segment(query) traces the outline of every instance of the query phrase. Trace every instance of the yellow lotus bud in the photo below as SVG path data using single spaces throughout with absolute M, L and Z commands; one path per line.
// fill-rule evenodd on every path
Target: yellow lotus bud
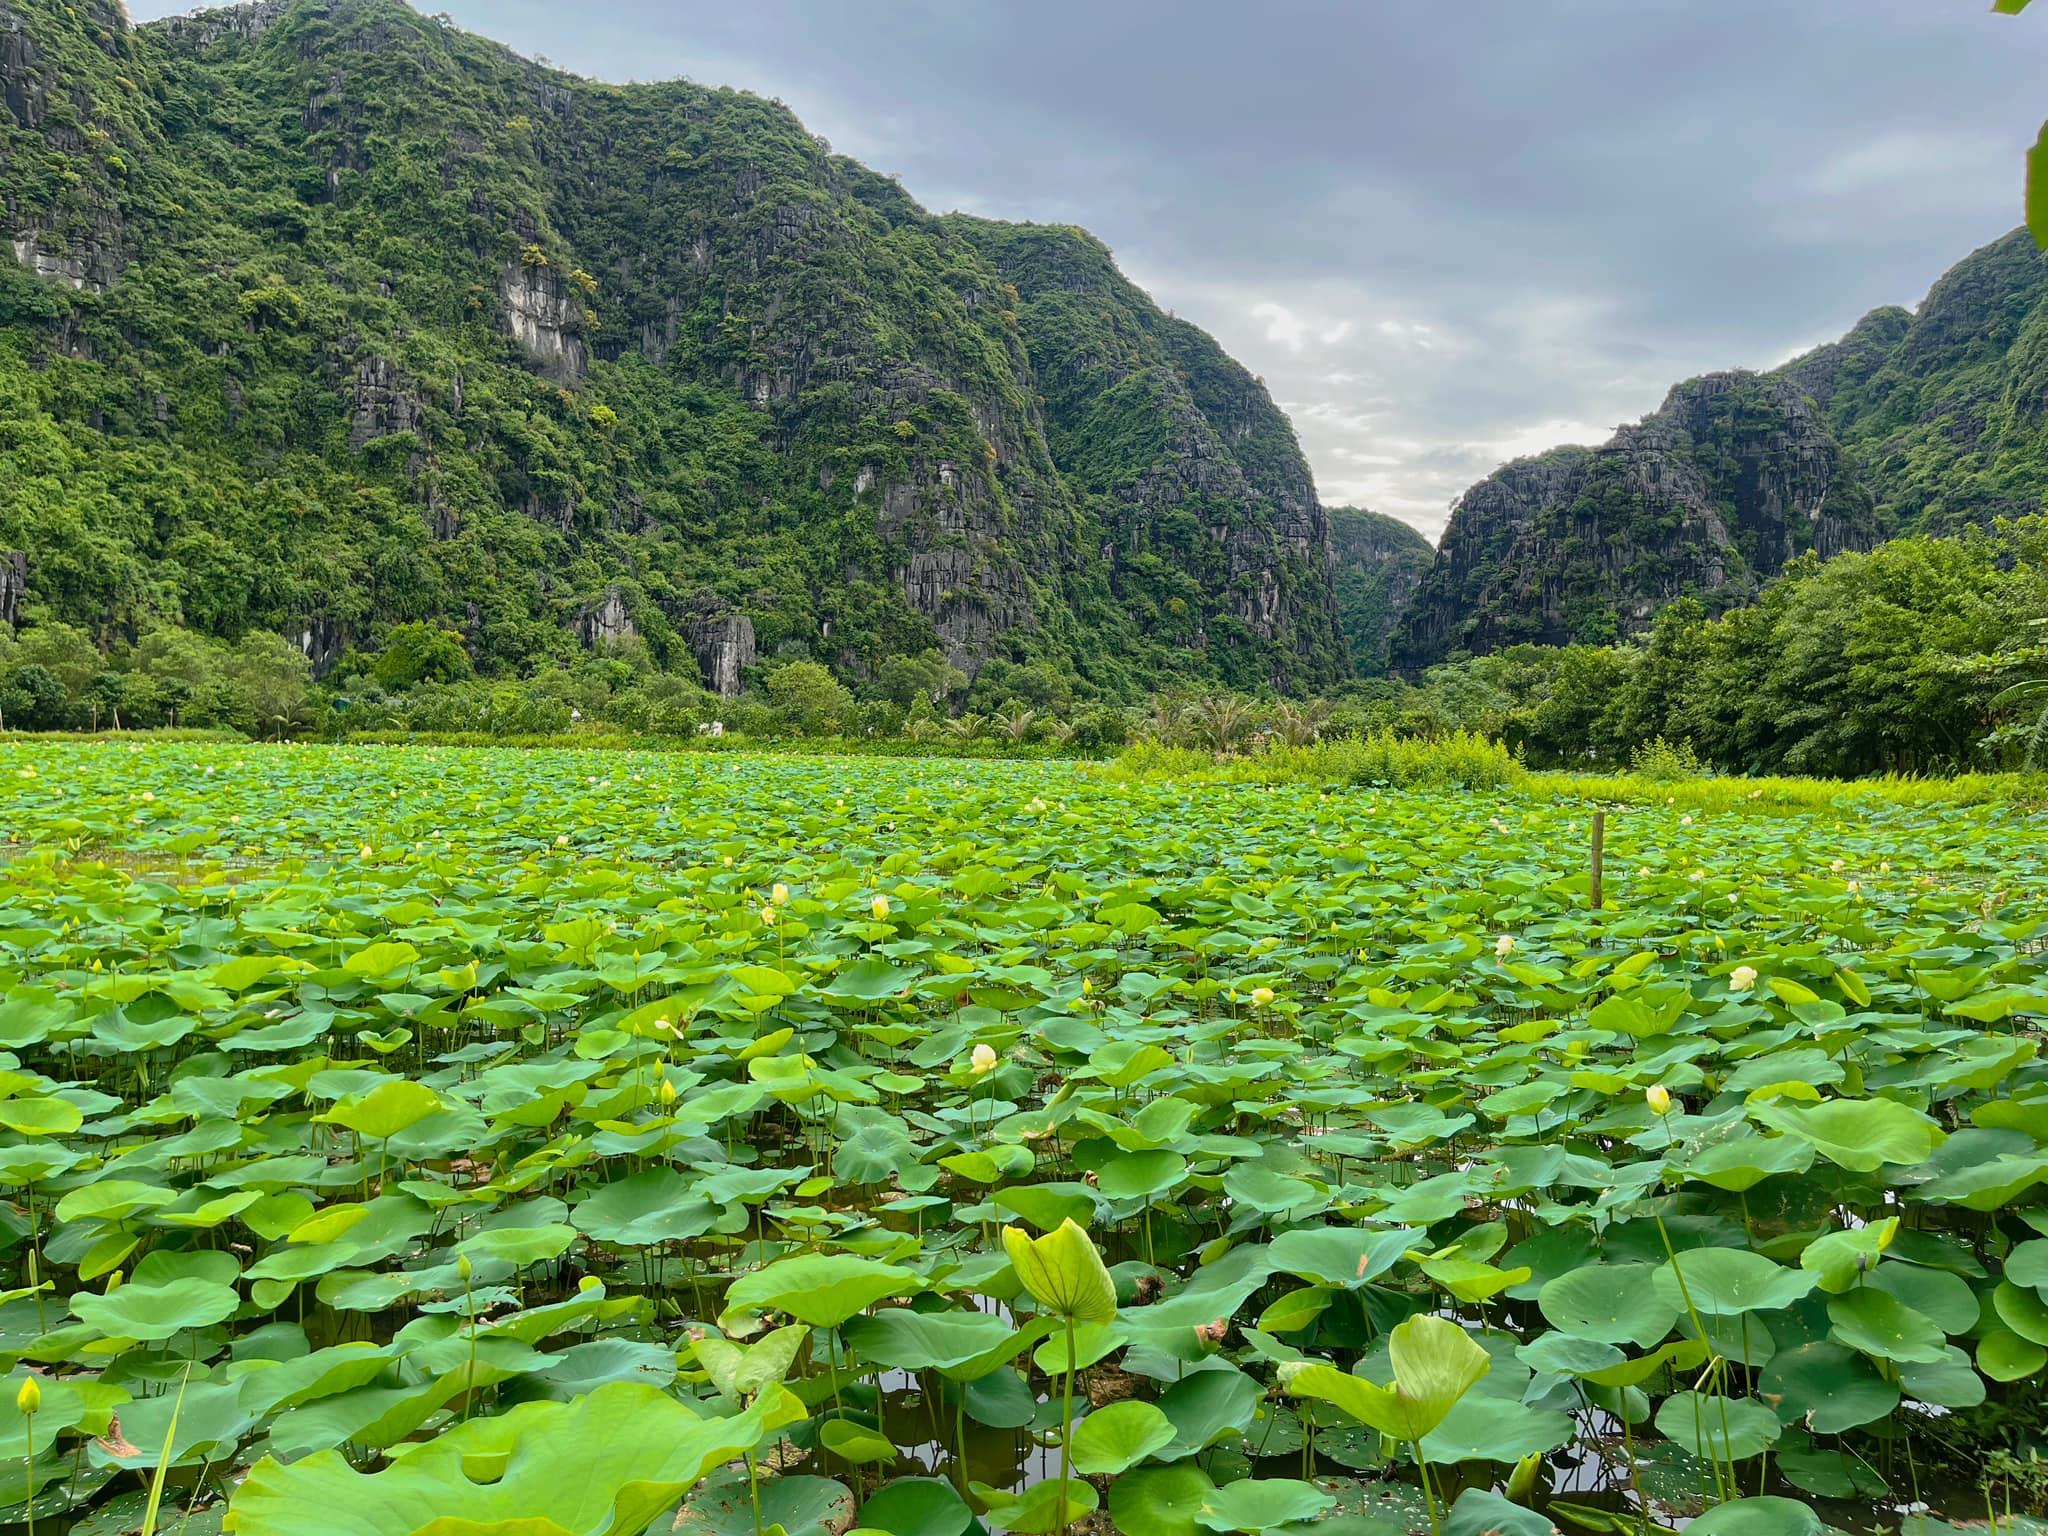
M 1669 1091 L 1661 1084 L 1651 1085 L 1646 1091 L 1645 1097 L 1649 1107 L 1654 1114 L 1661 1117 L 1670 1113 L 1672 1101 Z
M 473 1265 L 467 1254 L 458 1256 L 457 1266 L 458 1274 L 466 1285 L 473 1277 Z
M 778 882 L 771 889 L 771 900 L 774 905 L 780 907 L 788 904 L 791 897 L 790 887 L 786 883 Z
M 660 1084 L 659 1097 L 664 1104 L 669 1104 L 674 1102 L 677 1096 L 675 1084 L 665 1077 Z
M 17 1410 L 25 1416 L 31 1416 L 38 1412 L 41 1406 L 41 1392 L 38 1382 L 32 1374 L 24 1377 L 17 1394 Z
M 777 922 L 778 914 L 773 905 L 764 905 L 760 910 L 760 920 L 763 926 L 773 928 Z
M 999 1059 L 996 1052 L 987 1044 L 983 1043 L 975 1046 L 971 1054 L 971 1069 L 976 1076 L 984 1075 L 995 1068 L 998 1064 Z
M 1258 986 L 1253 989 L 1250 994 L 1250 1001 L 1256 1007 L 1268 1007 L 1275 1001 L 1275 994 L 1270 987 Z
M 891 903 L 886 895 L 878 894 L 871 900 L 871 913 L 876 922 L 886 921 L 889 917 L 891 912 Z

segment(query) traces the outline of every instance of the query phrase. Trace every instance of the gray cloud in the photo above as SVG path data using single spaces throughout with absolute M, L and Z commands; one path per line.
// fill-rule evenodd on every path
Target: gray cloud
M 1976 0 L 1499 0 L 1277 0 L 1251 7 L 1220 0 L 757 0 L 672 4 L 646 0 L 435 0 L 465 26 L 608 80 L 684 76 L 780 97 L 838 148 L 900 178 L 928 207 L 1087 225 L 1162 305 L 1205 326 L 1264 379 L 1295 420 L 1326 501 L 1375 505 L 1435 535 L 1458 491 L 1508 457 L 1567 440 L 1591 441 L 1655 406 L 1668 383 L 1711 367 L 1768 365 L 1844 330 L 1873 305 L 1915 301 L 1946 266 L 2018 222 L 2020 156 L 2048 109 L 2048 18 L 1996 19 Z M 179 8 L 140 0 L 139 18 Z

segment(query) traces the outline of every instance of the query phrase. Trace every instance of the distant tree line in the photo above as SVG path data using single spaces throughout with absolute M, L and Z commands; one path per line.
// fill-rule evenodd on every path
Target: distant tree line
M 2048 744 L 2048 519 L 2036 518 L 1950 539 L 1898 539 L 1867 553 L 1798 561 L 1752 605 L 1713 617 L 1692 597 L 1670 602 L 1639 644 L 1517 647 L 1433 666 L 1420 678 L 1357 681 L 1330 698 L 1290 701 L 1188 687 L 1125 706 L 1079 698 L 1072 680 L 1048 665 L 991 661 L 972 682 L 938 651 L 888 660 L 872 676 L 850 681 L 812 659 L 771 660 L 753 671 L 739 699 L 718 698 L 694 675 L 661 669 L 636 641 L 519 678 L 479 677 L 459 635 L 426 621 L 393 626 L 375 652 L 349 652 L 317 683 L 302 652 L 277 635 L 253 630 L 234 644 L 168 628 L 101 650 L 84 631 L 56 622 L 0 632 L 0 726 L 27 731 L 209 726 L 261 737 L 402 733 L 504 737 L 600 731 L 647 736 L 931 742 L 1103 755 L 1139 739 L 1227 755 L 1343 737 L 1444 737 L 1466 731 L 1508 742 L 1532 766 L 1853 776 L 1886 771 L 1925 773 L 2017 766 Z

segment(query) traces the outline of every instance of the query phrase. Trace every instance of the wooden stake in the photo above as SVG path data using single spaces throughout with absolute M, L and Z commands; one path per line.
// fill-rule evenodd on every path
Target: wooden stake
M 1600 911 L 1603 907 L 1603 882 L 1604 840 L 1606 812 L 1597 810 L 1593 813 L 1590 858 L 1590 904 L 1593 911 Z

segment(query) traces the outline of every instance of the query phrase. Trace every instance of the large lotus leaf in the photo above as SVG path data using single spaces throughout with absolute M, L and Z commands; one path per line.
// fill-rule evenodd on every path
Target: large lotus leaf
M 1863 1287 L 1830 1299 L 1827 1306 L 1833 1340 L 1872 1357 L 1897 1362 L 1934 1362 L 1945 1358 L 1946 1345 L 1940 1326 L 1924 1314 L 1906 1305 L 1886 1291 Z
M 1116 1479 L 1111 1485 L 1110 1512 L 1117 1528 L 1128 1536 L 1196 1536 L 1198 1513 L 1217 1487 L 1200 1467 L 1184 1463 L 1172 1466 L 1141 1469 Z
M 1194 1515 L 1197 1524 L 1211 1531 L 1258 1533 L 1279 1526 L 1313 1521 L 1336 1504 L 1335 1498 L 1306 1481 L 1284 1478 L 1246 1478 L 1217 1487 L 1205 1497 Z
M 84 1323 L 108 1337 L 155 1342 L 184 1331 L 211 1326 L 231 1317 L 241 1303 L 234 1286 L 199 1277 L 185 1277 L 151 1284 L 139 1279 L 106 1294 L 80 1292 L 71 1297 L 70 1310 Z
M 0 1100 L 0 1125 L 25 1135 L 33 1136 L 67 1134 L 79 1130 L 85 1116 L 77 1106 L 65 1099 L 54 1097 L 31 1097 Z
M 1058 1316 L 1084 1322 L 1109 1322 L 1116 1314 L 1115 1286 L 1095 1246 L 1081 1228 L 1069 1219 L 1046 1235 L 1035 1239 L 1014 1226 L 1003 1229 L 1003 1245 L 1022 1285 L 1044 1308 Z
M 1312 1364 L 1282 1375 L 1290 1394 L 1326 1400 L 1361 1422 L 1404 1442 L 1417 1442 L 1441 1424 L 1454 1405 L 1491 1369 L 1491 1357 L 1463 1328 L 1445 1318 L 1417 1314 L 1398 1325 L 1389 1337 L 1389 1350 L 1395 1381 L 1386 1388 L 1326 1365 Z
M 997 1488 L 978 1482 L 969 1483 L 971 1492 L 985 1505 L 990 1525 L 1025 1536 L 1044 1536 L 1063 1530 L 1098 1508 L 1098 1494 L 1092 1483 L 1080 1478 L 1048 1478 L 1017 1491 Z
M 1898 1366 L 1898 1380 L 1906 1397 L 1952 1410 L 1980 1406 L 1988 1396 L 1983 1378 L 1971 1367 L 1970 1356 L 1960 1347 L 1948 1345 L 1940 1361 L 1903 1363 Z
M 571 1220 L 576 1229 L 605 1242 L 637 1247 L 690 1239 L 710 1232 L 717 1218 L 718 1208 L 698 1197 L 689 1179 L 671 1167 L 657 1167 L 606 1184 L 574 1208 Z
M 345 1097 L 321 1118 L 343 1126 L 372 1141 L 385 1141 L 446 1107 L 438 1094 L 422 1084 L 406 1079 L 392 1079 L 362 1094 Z
M 1691 1309 L 1704 1316 L 1738 1316 L 1749 1312 L 1781 1310 L 1813 1291 L 1820 1278 L 1813 1273 L 1784 1267 L 1761 1255 L 1742 1249 L 1696 1249 L 1680 1253 L 1655 1271 L 1654 1282 L 1659 1295 L 1673 1308 L 1684 1311 L 1689 1297 Z
M 602 1387 L 574 1403 L 528 1402 L 496 1417 L 477 1419 L 416 1445 L 383 1471 L 359 1473 L 338 1452 L 320 1452 L 286 1466 L 267 1456 L 254 1466 L 233 1497 L 223 1528 L 240 1536 L 299 1536 L 315 1528 L 327 1536 L 413 1536 L 438 1518 L 486 1526 L 494 1521 L 546 1520 L 573 1536 L 635 1536 L 711 1468 L 753 1449 L 770 1430 L 802 1413 L 785 1395 L 769 1394 L 743 1415 L 704 1419 L 676 1399 L 647 1385 L 621 1383 Z
M 1645 1348 L 1664 1339 L 1681 1313 L 1681 1306 L 1666 1299 L 1655 1282 L 1657 1267 L 1647 1264 L 1594 1264 L 1570 1271 L 1547 1282 L 1537 1297 L 1539 1309 L 1552 1327 L 1575 1337 L 1612 1344 L 1631 1343 Z
M 1561 1527 L 1552 1524 L 1550 1519 L 1535 1510 L 1523 1507 L 1488 1489 L 1469 1488 L 1460 1494 L 1443 1522 L 1443 1536 L 1554 1536 Z
M 784 1381 L 811 1329 L 799 1324 L 776 1329 L 749 1345 L 707 1336 L 691 1340 L 691 1352 L 720 1392 L 726 1396 L 745 1401 Z
M 1949 1336 L 1971 1332 L 1980 1317 L 1980 1306 L 1977 1296 L 1966 1282 L 1956 1275 L 1911 1264 L 1892 1262 L 1879 1265 L 1864 1281 L 1868 1287 L 1889 1293 L 1903 1304 L 1931 1318 Z
M 166 1437 L 172 1437 L 168 1464 L 227 1460 L 242 1437 L 256 1422 L 258 1416 L 243 1400 L 238 1382 L 192 1381 L 123 1406 L 120 1413 L 121 1443 L 101 1439 L 90 1444 L 89 1454 L 95 1465 L 110 1465 L 133 1469 L 153 1469 L 164 1457 Z
M 638 1382 L 657 1387 L 667 1387 L 677 1376 L 676 1352 L 666 1344 L 620 1338 L 598 1338 L 563 1349 L 558 1360 L 539 1373 L 550 1396 L 565 1400 L 614 1382 Z
M 889 1368 L 905 1370 L 935 1369 L 963 1380 L 986 1374 L 1008 1361 L 1050 1330 L 1053 1320 L 1042 1317 L 1020 1328 L 992 1313 L 969 1309 L 925 1313 L 906 1307 L 890 1307 L 846 1322 L 843 1331 L 847 1343 L 862 1357 Z
M 1423 1456 L 1433 1464 L 1452 1464 L 1471 1461 L 1513 1464 L 1524 1457 L 1555 1450 L 1570 1440 L 1574 1425 L 1567 1414 L 1526 1406 L 1518 1401 L 1485 1393 L 1472 1393 L 1455 1403 L 1439 1425 L 1422 1439 Z
M 1154 1454 L 1163 1460 L 1177 1460 L 1197 1454 L 1226 1439 L 1243 1435 L 1263 1394 L 1258 1382 L 1243 1372 L 1229 1366 L 1215 1366 L 1187 1374 L 1162 1393 L 1157 1406 L 1174 1426 L 1174 1439 Z
M 1659 1434 L 1702 1460 L 1741 1461 L 1760 1454 L 1776 1441 L 1782 1429 L 1776 1416 L 1763 1404 L 1747 1398 L 1733 1399 L 1684 1390 L 1666 1397 L 1654 1418 Z
M 1835 1434 L 1886 1418 L 1902 1400 L 1899 1385 L 1880 1376 L 1865 1357 L 1828 1342 L 1811 1342 L 1777 1353 L 1759 1377 L 1759 1392 L 1785 1423 L 1802 1422 L 1816 1433 Z
M 804 1254 L 781 1259 L 741 1277 L 728 1288 L 720 1321 L 727 1331 L 764 1310 L 780 1311 L 815 1327 L 834 1328 L 881 1299 L 907 1295 L 922 1288 L 922 1280 L 910 1270 L 848 1254 Z
M 1425 1236 L 1419 1229 L 1401 1228 L 1325 1227 L 1300 1229 L 1283 1234 L 1270 1245 L 1266 1256 L 1273 1270 L 1297 1276 L 1313 1284 L 1348 1289 L 1357 1289 L 1385 1272 Z
M 790 1536 L 832 1536 L 852 1525 L 853 1495 L 842 1483 L 822 1477 L 787 1473 L 759 1480 L 758 1488 L 760 1529 L 779 1528 Z M 654 1528 L 666 1535 L 671 1529 L 680 1536 L 754 1536 L 755 1526 L 754 1492 L 745 1476 L 737 1472 L 709 1479 L 693 1493 L 673 1527 L 660 1523 Z
M 1692 1536 L 1821 1536 L 1827 1528 L 1818 1514 L 1802 1503 L 1782 1497 L 1760 1496 L 1733 1500 L 1710 1509 L 1686 1528 Z
M 1117 1476 L 1174 1441 L 1176 1432 L 1173 1422 L 1154 1404 L 1139 1399 L 1114 1403 L 1090 1413 L 1074 1428 L 1073 1467 L 1086 1476 Z
M 1892 1099 L 1836 1099 L 1809 1106 L 1780 1102 L 1757 1105 L 1751 1112 L 1760 1123 L 1811 1143 L 1822 1156 L 1853 1172 L 1873 1172 L 1888 1163 L 1912 1166 L 1925 1160 L 1944 1139 L 1944 1133 L 1932 1118 Z
M 1153 1200 L 1173 1189 L 1186 1176 L 1187 1160 L 1177 1153 L 1165 1149 L 1124 1153 L 1104 1161 L 1098 1171 L 1098 1188 L 1103 1196 L 1113 1200 Z
M 1821 1289 L 1835 1294 L 1849 1289 L 1862 1274 L 1875 1267 L 1897 1231 L 1898 1218 L 1892 1217 L 1878 1222 L 1827 1233 L 1811 1242 L 1800 1255 L 1801 1267 L 1816 1274 Z
M 1064 1221 L 1071 1220 L 1085 1227 L 1093 1219 L 1098 1207 L 1097 1196 L 1087 1185 L 1076 1183 L 1048 1183 L 1016 1186 L 996 1191 L 992 1198 L 998 1208 L 1016 1215 L 1042 1232 L 1052 1232 Z
M 862 1509 L 859 1524 L 864 1528 L 888 1533 L 892 1536 L 961 1536 L 974 1524 L 974 1512 L 950 1483 L 938 1478 L 909 1477 L 895 1479 L 871 1496 Z

